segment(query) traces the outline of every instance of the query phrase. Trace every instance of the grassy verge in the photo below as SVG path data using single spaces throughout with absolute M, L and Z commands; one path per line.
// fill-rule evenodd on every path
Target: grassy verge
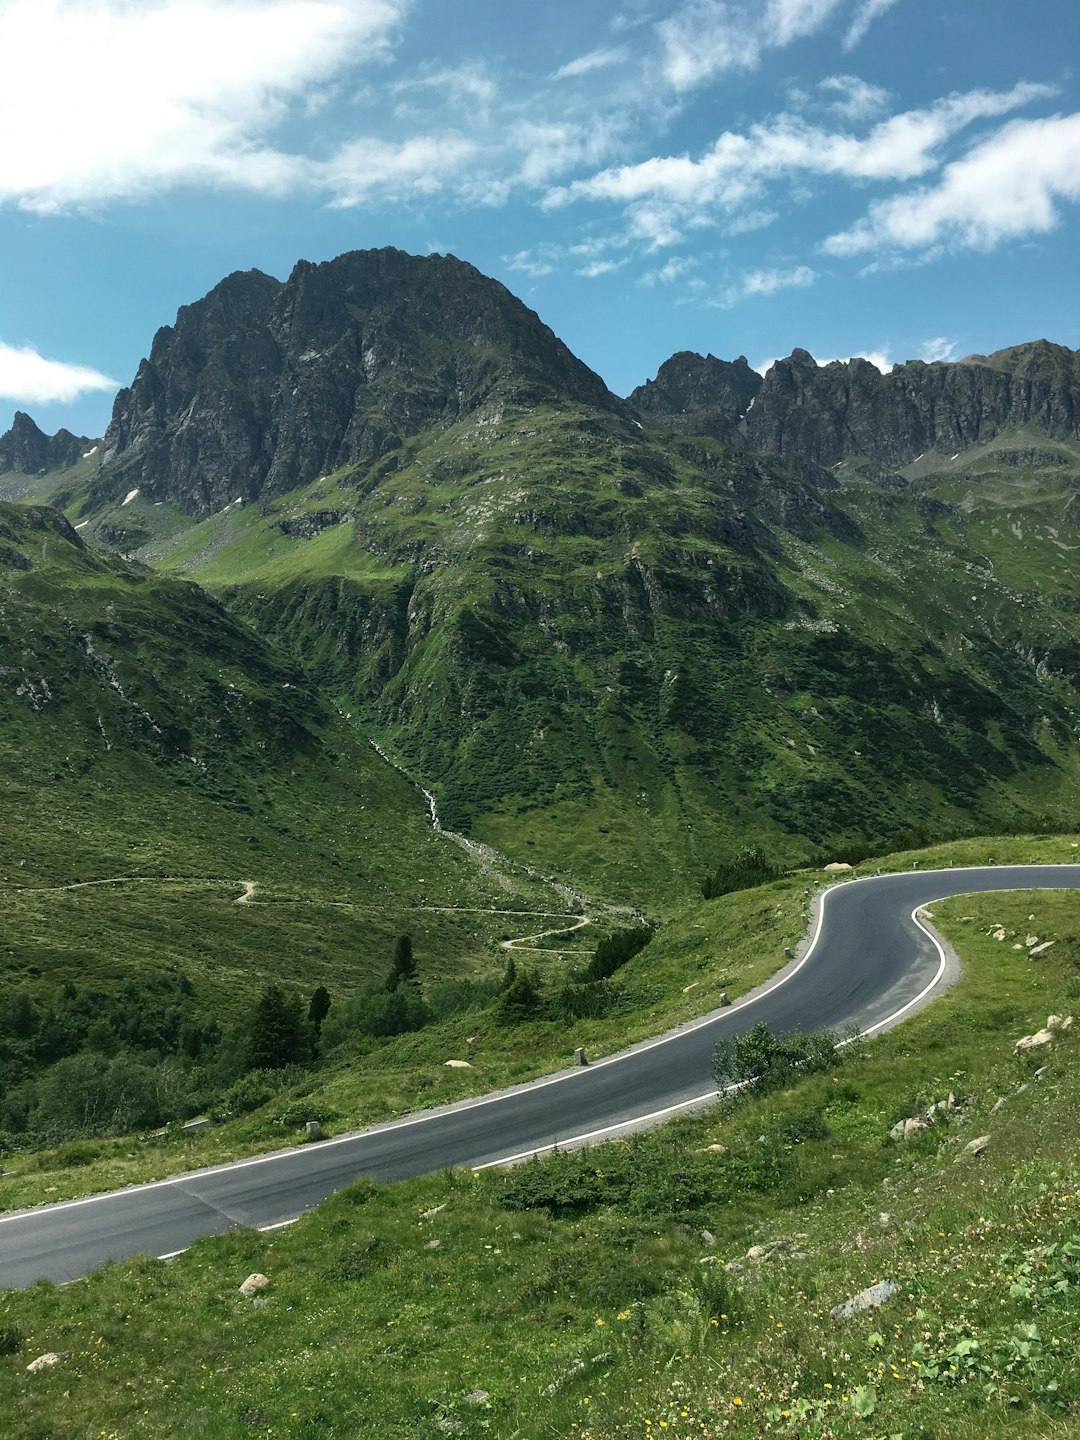
M 1071 1433 L 1080 1396 L 1076 1356 L 1080 1262 L 1075 1211 L 1080 1180 L 1076 1122 L 1080 1085 L 1072 1033 L 1025 1063 L 1012 1058 L 1013 1040 L 1080 1001 L 1080 902 L 1067 892 L 970 897 L 938 907 L 937 922 L 960 948 L 965 975 L 954 991 L 834 1073 L 731 1111 L 721 1109 L 632 1139 L 499 1173 L 446 1173 L 387 1188 L 361 1183 L 291 1229 L 270 1236 L 244 1232 L 201 1243 L 173 1262 L 131 1260 L 60 1291 L 47 1285 L 3 1296 L 0 1404 L 19 1440 L 169 1436 L 216 1440 L 247 1435 L 519 1436 L 713 1436 L 965 1440 L 1006 1433 L 1024 1440 Z M 838 1323 L 830 1307 L 886 1277 L 898 1290 L 882 1309 Z M 959 1103 L 907 1144 L 889 1139 L 890 1127 L 953 1091 Z M 1011 946 L 1029 932 L 1057 941 L 1039 962 Z M 252 1270 L 271 1280 L 254 1300 L 237 1289 Z M 28 1361 L 49 1350 L 63 1355 L 57 1366 L 28 1374 Z M 969 1140 L 990 1135 L 983 1154 L 968 1153 Z M 766 1245 L 768 1259 L 745 1259 L 752 1244 Z

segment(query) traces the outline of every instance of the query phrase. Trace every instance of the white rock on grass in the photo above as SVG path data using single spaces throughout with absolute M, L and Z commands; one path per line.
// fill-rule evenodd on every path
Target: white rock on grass
M 834 1320 L 844 1320 L 878 1307 L 893 1297 L 897 1292 L 898 1286 L 890 1280 L 883 1280 L 836 1306 L 830 1312 Z
M 976 1155 L 982 1154 L 989 1146 L 991 1137 L 987 1134 L 976 1138 L 970 1141 L 964 1148 L 965 1153 Z
M 452 1059 L 445 1062 L 445 1066 L 451 1068 L 472 1068 L 471 1063 L 463 1060 L 456 1059 Z
M 1031 1035 L 1022 1037 L 1014 1044 L 1014 1055 L 1019 1056 L 1039 1047 L 1052 1043 L 1054 1036 L 1052 1030 L 1043 1028 Z
M 1043 954 L 1056 943 L 1054 940 L 1047 940 L 1029 950 L 1029 958 L 1035 958 Z
M 239 1287 L 240 1293 L 248 1297 L 269 1286 L 270 1280 L 265 1274 L 254 1272 L 246 1278 Z
M 70 1352 L 48 1352 L 41 1355 L 27 1365 L 27 1373 L 37 1373 L 42 1370 L 52 1367 L 60 1363 Z

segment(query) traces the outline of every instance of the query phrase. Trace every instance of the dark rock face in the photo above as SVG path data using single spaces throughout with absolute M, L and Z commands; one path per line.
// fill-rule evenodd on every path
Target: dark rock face
M 257 271 L 234 273 L 196 304 L 180 309 L 175 325 L 160 330 L 131 387 L 119 392 L 101 457 L 151 496 L 171 499 L 192 513 L 215 509 L 239 496 L 252 500 L 265 489 L 287 490 L 343 465 L 372 461 L 434 424 L 448 423 L 485 405 L 527 406 L 558 398 L 620 411 L 623 406 L 541 321 L 505 288 L 454 257 L 414 257 L 393 249 L 351 252 L 325 264 L 299 263 L 285 284 Z
M 750 368 L 744 355 L 733 362 L 722 361 L 710 354 L 704 357 L 692 352 L 679 352 L 661 365 L 656 378 L 635 389 L 628 398 L 631 405 L 653 422 L 677 433 L 703 435 L 729 440 L 763 384 L 760 374 Z
M 11 429 L 0 437 L 0 473 L 15 471 L 29 476 L 65 468 L 78 460 L 92 442 L 84 437 L 77 437 L 64 428 L 51 437 L 44 434 L 30 416 L 24 412 L 16 411 Z
M 1041 341 L 954 363 L 910 361 L 883 376 L 871 363 L 861 359 L 818 366 L 806 351 L 798 349 L 770 369 L 752 407 L 733 438 L 750 450 L 781 455 L 797 455 L 827 467 L 851 456 L 865 456 L 892 466 L 905 465 L 929 449 L 957 451 L 968 445 L 991 440 L 1007 427 L 1032 422 L 1054 437 L 1080 436 L 1080 354 Z

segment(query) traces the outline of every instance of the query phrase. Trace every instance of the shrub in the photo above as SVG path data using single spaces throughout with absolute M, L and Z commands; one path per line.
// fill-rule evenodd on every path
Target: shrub
M 826 1030 L 805 1034 L 800 1031 L 785 1037 L 776 1036 L 764 1022 L 758 1022 L 746 1033 L 721 1042 L 716 1048 L 713 1059 L 713 1074 L 720 1090 L 737 1084 L 743 1093 L 758 1093 L 787 1087 L 801 1075 L 816 1073 L 837 1067 L 844 1058 L 834 1033 Z
M 598 981 L 608 978 L 646 947 L 653 938 L 654 932 L 651 926 L 642 925 L 617 931 L 599 941 L 594 955 L 586 971 L 586 981 Z
M 753 888 L 780 878 L 785 874 L 783 868 L 771 863 L 761 848 L 746 848 L 731 860 L 720 866 L 703 881 L 702 894 L 704 899 L 711 900 L 733 892 Z

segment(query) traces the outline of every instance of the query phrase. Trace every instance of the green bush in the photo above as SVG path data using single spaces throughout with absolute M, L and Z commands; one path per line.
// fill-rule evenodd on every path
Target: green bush
M 757 1093 L 784 1088 L 801 1076 L 826 1071 L 842 1063 L 844 1056 L 834 1033 L 826 1030 L 805 1034 L 800 1031 L 785 1037 L 776 1036 L 764 1022 L 758 1022 L 746 1033 L 721 1042 L 716 1048 L 713 1059 L 713 1074 L 720 1091 L 738 1085 L 742 1093 Z

